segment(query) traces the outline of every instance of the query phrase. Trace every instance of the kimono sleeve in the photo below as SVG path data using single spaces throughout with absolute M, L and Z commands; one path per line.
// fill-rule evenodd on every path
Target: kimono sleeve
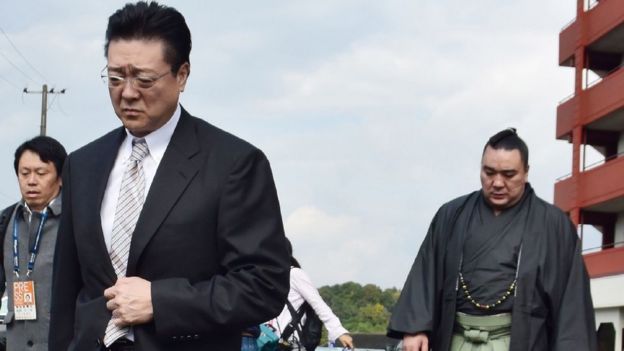
M 436 264 L 436 233 L 441 225 L 441 211 L 438 211 L 431 224 L 417 256 L 412 266 L 400 296 L 392 312 L 387 332 L 388 337 L 401 338 L 406 334 L 414 334 L 420 332 L 431 334 L 435 324 L 439 296 L 436 286 L 436 275 L 438 271 Z
M 594 312 L 590 289 L 590 280 L 581 253 L 581 242 L 576 234 L 573 224 L 566 217 L 562 235 L 577 238 L 569 265 L 569 270 L 561 275 L 567 280 L 559 305 L 559 309 L 555 312 L 553 349 L 558 351 L 571 350 L 575 349 L 593 351 L 597 350 L 597 344 Z

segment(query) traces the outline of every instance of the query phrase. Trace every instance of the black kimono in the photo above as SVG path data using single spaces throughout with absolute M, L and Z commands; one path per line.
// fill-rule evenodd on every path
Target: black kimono
M 542 350 L 546 351 L 583 350 L 593 351 L 597 348 L 594 313 L 589 284 L 589 279 L 581 254 L 581 243 L 571 222 L 565 213 L 537 197 L 528 183 L 523 198 L 514 216 L 523 216 L 513 224 L 522 226 L 522 260 L 519 265 L 516 292 L 511 304 L 512 314 L 511 351 Z M 436 351 L 447 351 L 450 346 L 459 294 L 457 284 L 458 272 L 469 225 L 475 209 L 483 200 L 480 190 L 446 203 L 439 209 L 432 222 L 392 314 L 388 329 L 389 337 L 401 338 L 406 334 L 425 332 L 429 335 L 429 346 Z

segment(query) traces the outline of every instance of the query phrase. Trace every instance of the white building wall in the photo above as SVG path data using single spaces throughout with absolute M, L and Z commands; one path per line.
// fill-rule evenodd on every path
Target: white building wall
M 591 279 L 591 288 L 592 298 L 595 311 L 596 325 L 597 329 L 601 323 L 613 323 L 616 332 L 615 339 L 615 350 L 622 350 L 622 344 L 624 324 L 624 294 L 620 293 L 624 284 L 624 274 Z
M 622 287 L 624 287 L 624 274 L 615 275 L 591 279 L 591 285 L 590 285 L 594 308 L 624 307 L 624 294 L 622 294 Z

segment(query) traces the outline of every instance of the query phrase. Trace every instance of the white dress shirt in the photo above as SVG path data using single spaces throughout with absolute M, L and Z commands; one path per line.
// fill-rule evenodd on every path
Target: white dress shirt
M 123 176 L 132 151 L 132 141 L 136 138 L 126 129 L 126 137 L 120 146 L 115 162 L 109 177 L 103 199 L 100 213 L 103 233 L 107 248 L 110 254 L 112 233 L 115 213 Z M 181 112 L 181 108 L 179 103 L 173 115 L 166 124 L 144 137 L 148 147 L 149 153 L 143 161 L 143 167 L 145 178 L 145 184 L 146 188 L 144 194 L 147 195 L 155 175 L 157 169 L 169 143 L 180 118 Z
M 121 191 L 121 183 L 128 162 L 132 152 L 132 141 L 137 138 L 126 129 L 126 137 L 120 146 L 118 152 L 115 162 L 110 174 L 102 202 L 101 210 L 100 214 L 104 238 L 109 254 L 111 249 L 111 241 L 117 202 Z M 180 118 L 181 112 L 181 108 L 179 103 L 173 115 L 163 126 L 144 137 L 148 146 L 149 154 L 144 158 L 142 162 L 145 179 L 145 189 L 144 196 L 147 196 L 149 190 L 154 178 L 156 172 L 169 143 Z M 133 330 L 131 327 L 129 332 L 125 337 L 134 342 L 134 335 Z
M 342 335 L 348 332 L 342 325 L 338 318 L 324 301 L 315 287 L 307 274 L 301 268 L 292 267 L 290 271 L 290 290 L 288 296 L 288 300 L 296 311 L 306 302 L 311 306 L 324 324 L 328 331 L 328 339 L 333 341 Z M 277 331 L 278 336 L 282 333 L 292 319 L 288 306 L 285 306 L 281 313 L 274 321 L 276 323 L 271 323 Z M 306 319 L 304 315 L 301 324 Z

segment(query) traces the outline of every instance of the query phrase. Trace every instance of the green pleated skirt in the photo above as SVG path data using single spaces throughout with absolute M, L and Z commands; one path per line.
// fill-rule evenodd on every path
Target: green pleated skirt
M 506 313 L 489 316 L 475 316 L 462 313 L 457 313 L 456 320 L 451 343 L 450 351 L 509 351 L 511 334 L 511 313 Z

